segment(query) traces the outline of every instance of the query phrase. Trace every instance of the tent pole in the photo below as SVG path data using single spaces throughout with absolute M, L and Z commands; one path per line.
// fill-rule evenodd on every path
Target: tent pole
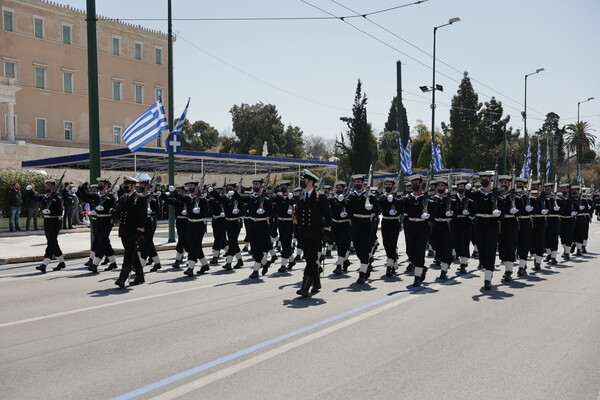
M 134 153 L 134 173 L 137 173 L 137 155 L 138 154 Z

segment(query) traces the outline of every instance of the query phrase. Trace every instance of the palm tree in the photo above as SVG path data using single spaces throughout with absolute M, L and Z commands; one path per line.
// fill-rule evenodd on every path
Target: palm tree
M 579 162 L 582 152 L 587 150 L 591 150 L 595 145 L 596 136 L 590 132 L 595 131 L 587 121 L 580 121 L 574 124 L 570 124 L 566 126 L 566 144 L 569 150 L 576 152 L 577 156 L 577 161 Z

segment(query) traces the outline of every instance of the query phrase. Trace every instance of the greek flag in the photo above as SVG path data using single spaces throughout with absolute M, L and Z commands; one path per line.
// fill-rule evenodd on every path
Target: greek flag
M 537 179 L 541 179 L 541 150 L 539 137 L 538 137 L 537 156 L 536 170 L 537 174 Z
M 403 148 L 402 143 L 400 137 L 398 137 L 398 144 L 400 152 L 400 165 L 402 173 L 407 176 L 412 175 L 412 163 L 411 144 L 410 139 L 407 143 L 406 149 Z
M 551 163 L 550 149 L 549 148 L 548 141 L 547 139 L 546 154 L 546 181 L 548 181 L 550 175 Z
M 168 129 L 168 124 L 161 99 L 160 99 L 129 125 L 122 134 L 124 141 L 132 152 L 134 152 L 144 145 L 150 142 L 162 134 L 161 132 Z
M 530 143 L 529 141 L 526 155 L 525 155 L 523 164 L 520 175 L 521 178 L 528 178 L 530 173 L 531 173 L 531 141 Z
M 578 162 L 577 167 L 577 181 L 580 186 L 582 181 L 581 172 L 581 166 Z
M 188 101 L 182 114 L 172 131 L 167 138 L 166 146 L 165 147 L 165 151 L 174 153 L 178 153 L 182 150 L 182 146 L 183 142 L 181 139 L 182 130 L 185 122 L 190 100 L 188 97 Z M 175 135 L 179 135 L 176 138 Z
M 436 146 L 432 141 L 431 147 L 432 145 L 432 169 L 433 169 L 435 173 L 443 169 L 443 165 L 441 156 L 441 152 L 440 145 Z

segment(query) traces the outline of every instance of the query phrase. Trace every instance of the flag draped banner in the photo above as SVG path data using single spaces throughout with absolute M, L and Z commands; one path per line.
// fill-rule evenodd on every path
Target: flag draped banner
M 537 156 L 536 169 L 537 175 L 537 179 L 541 179 L 541 149 L 540 140 L 538 136 Z
M 157 102 L 150 107 L 128 126 L 122 134 L 124 141 L 132 152 L 134 152 L 146 144 L 160 136 L 162 131 L 168 129 L 168 124 L 161 98 L 159 98 Z
M 531 171 L 531 141 L 529 141 L 526 155 L 524 156 L 524 160 L 520 175 L 521 178 L 528 178 Z
M 432 145 L 432 157 L 431 166 L 435 173 L 443 169 L 443 164 L 441 154 L 441 150 L 440 145 L 436 146 L 432 141 L 431 147 Z
M 546 152 L 546 181 L 548 181 L 550 176 L 551 162 L 550 151 L 548 143 L 548 139 L 547 141 Z
M 165 147 L 165 151 L 174 153 L 178 153 L 182 150 L 182 146 L 183 142 L 181 139 L 182 130 L 185 122 L 190 100 L 188 97 L 188 101 L 182 114 L 172 131 L 167 138 L 166 146 Z M 175 135 L 179 135 L 176 138 Z
M 398 142 L 400 153 L 400 162 L 401 170 L 406 176 L 412 175 L 412 163 L 411 144 L 410 139 L 407 143 L 406 149 L 403 148 L 401 141 L 399 137 Z
M 581 166 L 578 162 L 577 167 L 577 181 L 580 186 L 582 181 L 581 172 Z

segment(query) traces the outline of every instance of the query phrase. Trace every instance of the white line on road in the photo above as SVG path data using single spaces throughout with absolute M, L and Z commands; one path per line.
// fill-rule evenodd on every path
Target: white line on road
M 241 280 L 238 279 L 229 281 L 191 288 L 183 289 L 175 291 L 157 294 L 109 303 L 101 304 L 93 306 L 72 310 L 35 317 L 0 324 L 0 328 L 18 325 L 68 315 L 115 306 L 125 304 L 152 299 L 199 290 L 231 283 L 239 282 Z M 121 289 L 115 288 L 116 291 Z

